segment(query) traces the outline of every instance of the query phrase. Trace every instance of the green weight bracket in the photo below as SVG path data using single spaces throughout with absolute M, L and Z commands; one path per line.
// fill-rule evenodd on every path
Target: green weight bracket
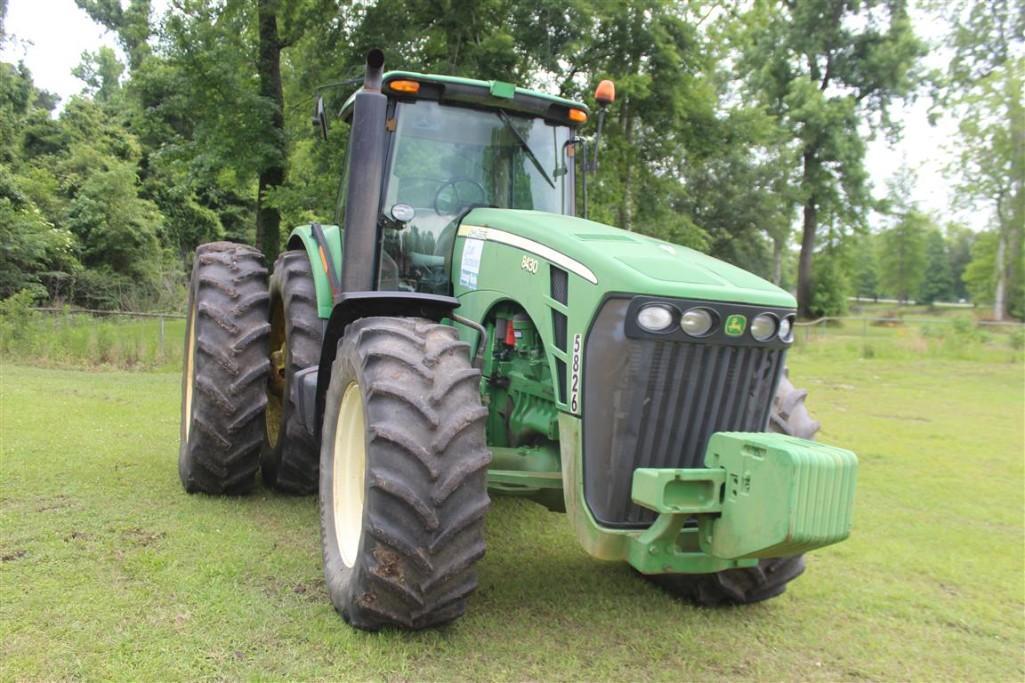
M 847 539 L 851 527 L 858 458 L 850 451 L 784 435 L 761 433 L 716 433 L 711 439 L 705 455 L 705 469 L 636 469 L 631 492 L 635 503 L 660 513 L 653 526 L 630 539 L 628 561 L 642 573 L 701 573 L 754 565 L 758 558 L 796 555 Z M 696 520 L 697 525 L 684 526 L 688 520 Z

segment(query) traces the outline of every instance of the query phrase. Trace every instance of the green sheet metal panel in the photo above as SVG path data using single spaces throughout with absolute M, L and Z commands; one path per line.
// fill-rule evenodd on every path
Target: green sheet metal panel
M 310 259 L 317 300 L 318 316 L 324 319 L 329 319 L 333 306 L 333 299 L 327 273 L 320 257 L 318 247 L 310 224 L 295 227 L 291 232 L 288 244 L 290 249 L 297 249 L 300 242 L 306 251 Z M 331 260 L 339 282 L 341 281 L 342 254 L 342 232 L 338 225 L 321 225 L 327 245 L 329 256 Z

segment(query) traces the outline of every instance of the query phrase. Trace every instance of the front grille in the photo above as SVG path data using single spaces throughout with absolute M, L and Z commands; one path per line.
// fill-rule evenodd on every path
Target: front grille
M 584 396 L 584 463 L 585 497 L 594 517 L 605 526 L 638 527 L 652 523 L 656 513 L 631 503 L 630 494 L 633 472 L 638 467 L 671 468 L 701 468 L 709 437 L 717 431 L 764 431 L 772 398 L 783 364 L 784 348 L 660 339 L 656 337 L 626 337 L 623 324 L 628 301 L 612 300 L 606 303 L 592 328 L 585 347 Z

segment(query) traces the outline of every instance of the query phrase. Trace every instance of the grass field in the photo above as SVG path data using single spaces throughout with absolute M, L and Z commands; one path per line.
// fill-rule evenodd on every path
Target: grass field
M 1025 392 L 1022 363 L 847 357 L 840 342 L 836 354 L 797 352 L 791 362 L 794 380 L 811 391 L 810 405 L 824 424 L 821 439 L 856 450 L 861 462 L 854 534 L 849 541 L 810 555 L 808 572 L 780 599 L 747 608 L 705 610 L 678 603 L 621 566 L 592 561 L 578 548 L 563 517 L 526 503 L 497 499 L 487 525 L 488 554 L 480 565 L 481 586 L 465 618 L 445 629 L 420 634 L 355 632 L 331 608 L 322 584 L 315 502 L 267 492 L 235 500 L 185 495 L 177 480 L 178 376 L 172 373 L 90 372 L 3 365 L 0 382 L 0 676 L 3 680 L 62 679 L 440 679 L 563 680 L 826 679 L 1021 681 L 1025 675 L 1023 474 Z

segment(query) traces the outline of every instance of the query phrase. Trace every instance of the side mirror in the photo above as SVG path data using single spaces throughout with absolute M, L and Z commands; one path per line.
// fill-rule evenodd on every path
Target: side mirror
M 321 136 L 324 140 L 328 140 L 328 122 L 324 102 L 322 96 L 318 95 L 316 99 L 315 110 L 312 119 L 313 126 L 319 130 Z

